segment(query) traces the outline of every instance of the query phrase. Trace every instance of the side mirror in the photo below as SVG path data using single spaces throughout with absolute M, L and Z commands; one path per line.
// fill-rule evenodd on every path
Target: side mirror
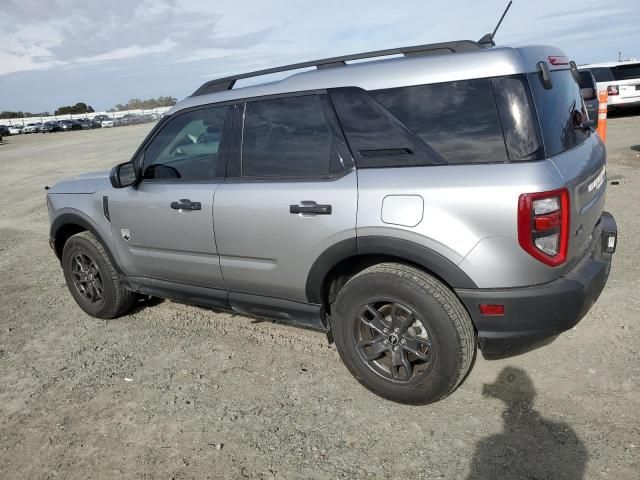
M 581 88 L 581 93 L 584 100 L 591 100 L 595 98 L 596 98 L 596 92 L 594 88 L 587 87 L 585 88 Z
M 118 165 L 113 168 L 110 173 L 110 179 L 111 183 L 114 188 L 124 188 L 136 184 L 138 180 L 138 176 L 134 164 L 131 162 L 127 162 Z

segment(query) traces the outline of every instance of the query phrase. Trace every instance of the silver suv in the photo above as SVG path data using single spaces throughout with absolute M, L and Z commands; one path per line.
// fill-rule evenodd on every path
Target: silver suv
M 612 216 L 604 212 L 606 149 L 588 121 L 577 81 L 578 71 L 561 50 L 552 47 L 492 48 L 468 40 L 339 57 L 210 81 L 177 105 L 154 128 L 129 161 L 114 167 L 111 173 L 90 174 L 59 183 L 47 192 L 51 246 L 60 260 L 69 290 L 81 308 L 94 317 L 111 318 L 126 314 L 141 293 L 326 330 L 350 372 L 368 389 L 393 401 L 421 404 L 437 401 L 452 392 L 469 372 L 478 346 L 486 356 L 504 356 L 537 346 L 576 324 L 597 299 L 607 280 L 618 231 Z M 237 80 L 306 68 L 279 81 L 234 89 Z

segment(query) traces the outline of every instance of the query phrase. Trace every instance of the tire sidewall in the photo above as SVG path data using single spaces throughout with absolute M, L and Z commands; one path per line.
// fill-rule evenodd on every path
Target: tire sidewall
M 92 316 L 100 318 L 108 316 L 108 312 L 112 311 L 116 301 L 116 293 L 115 286 L 111 277 L 107 263 L 108 259 L 105 259 L 103 254 L 88 239 L 81 236 L 75 236 L 66 241 L 63 251 L 62 260 L 62 264 L 65 280 L 68 288 L 77 303 L 83 311 Z M 79 252 L 91 258 L 97 265 L 103 285 L 103 300 L 94 304 L 88 302 L 77 290 L 73 282 L 71 273 L 73 257 Z
M 414 282 L 387 272 L 369 273 L 355 277 L 342 288 L 334 305 L 334 316 L 332 324 L 337 349 L 347 367 L 360 383 L 382 397 L 398 402 L 412 404 L 424 404 L 436 401 L 445 396 L 454 388 L 462 362 L 461 350 L 461 341 L 457 331 L 442 303 Z M 405 305 L 415 311 L 424 323 L 431 337 L 433 348 L 432 363 L 424 377 L 417 382 L 404 384 L 391 382 L 371 370 L 357 352 L 356 341 L 353 334 L 359 313 L 364 306 L 375 301 L 394 301 Z

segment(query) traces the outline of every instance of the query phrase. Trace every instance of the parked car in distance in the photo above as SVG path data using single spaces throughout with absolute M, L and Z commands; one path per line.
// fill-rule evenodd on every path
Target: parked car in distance
M 96 318 L 113 318 L 131 311 L 139 293 L 288 322 L 328 332 L 347 368 L 362 385 L 387 399 L 410 404 L 434 403 L 452 393 L 468 374 L 479 347 L 486 357 L 514 354 L 544 343 L 577 324 L 598 298 L 608 279 L 617 240 L 617 227 L 613 216 L 604 210 L 607 184 L 605 144 L 591 128 L 578 83 L 578 70 L 560 49 L 548 46 L 492 47 L 467 40 L 326 59 L 269 70 L 292 73 L 283 80 L 234 89 L 237 79 L 262 76 L 265 71 L 208 81 L 159 121 L 129 160 L 114 167 L 111 172 L 84 175 L 57 184 L 47 191 L 50 245 L 60 262 L 69 291 L 82 310 Z M 301 65 L 317 69 L 294 74 Z M 565 365 L 567 376 L 577 367 Z
M 23 129 L 23 133 L 27 134 L 28 133 L 36 133 L 40 132 L 42 125 L 41 123 L 30 123 L 26 125 L 25 125 Z
M 142 118 L 140 115 L 136 114 L 125 114 L 125 115 L 117 119 L 116 120 L 116 125 L 121 126 L 125 126 L 134 125 L 142 123 Z
M 99 122 L 101 126 L 101 127 L 108 128 L 113 127 L 115 126 L 115 122 L 112 117 L 111 117 L 107 115 L 96 115 L 93 119 L 94 122 Z
M 640 107 L 640 61 L 632 60 L 634 61 L 612 62 L 579 66 L 579 70 L 590 70 L 595 78 L 598 91 L 607 91 L 608 97 L 608 109 L 613 111 L 627 109 L 636 107 Z
M 24 127 L 20 125 L 10 125 L 9 127 L 9 131 L 10 135 L 18 135 L 23 133 L 23 129 Z
M 579 85 L 583 99 L 584 99 L 588 114 L 590 119 L 597 122 L 598 118 L 598 112 L 599 102 L 596 81 L 590 70 L 581 70 L 579 73 Z
M 47 133 L 52 133 L 62 131 L 62 130 L 58 122 L 54 121 L 45 121 L 40 130 L 42 134 Z
M 82 118 L 76 120 L 80 125 L 82 129 L 90 129 L 94 128 L 92 120 L 87 118 Z
M 82 126 L 78 121 L 70 119 L 65 119 L 63 120 L 59 120 L 58 123 L 62 131 L 79 130 L 83 128 Z
M 10 134 L 9 127 L 5 125 L 0 125 L 0 135 L 3 136 L 9 136 Z

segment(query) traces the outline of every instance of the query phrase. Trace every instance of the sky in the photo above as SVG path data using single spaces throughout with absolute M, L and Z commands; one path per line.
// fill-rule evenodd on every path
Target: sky
M 462 39 L 476 40 L 493 29 L 508 0 L 289 0 L 0 0 L 0 110 L 53 111 L 59 106 L 84 102 L 101 111 L 134 98 L 147 98 L 168 95 L 183 99 L 208 80 L 228 75 L 302 61 L 365 51 Z M 623 58 L 640 58 L 640 0 L 618 0 L 614 3 L 597 0 L 516 0 L 495 39 L 499 45 L 551 44 L 560 47 L 579 64 L 616 60 L 620 50 Z

